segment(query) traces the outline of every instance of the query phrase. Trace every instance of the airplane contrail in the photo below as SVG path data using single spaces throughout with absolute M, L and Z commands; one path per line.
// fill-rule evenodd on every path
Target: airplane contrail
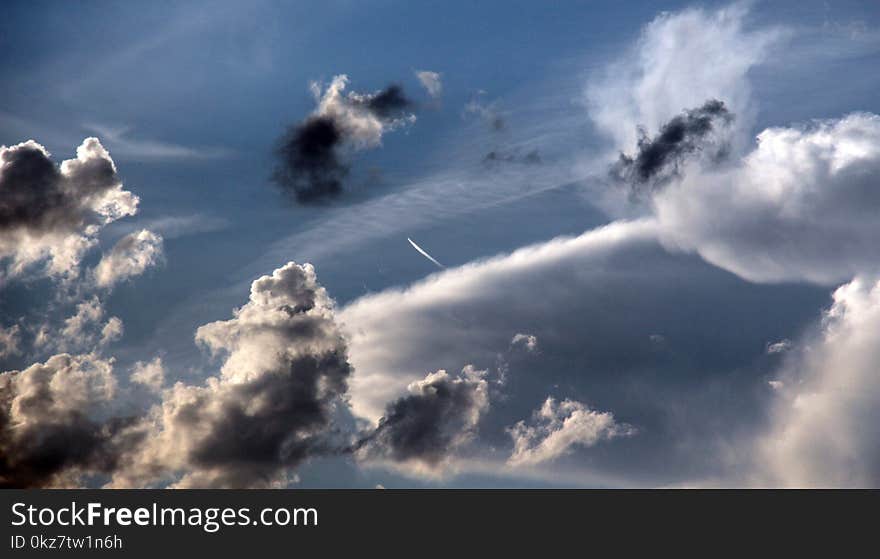
M 441 269 L 445 267 L 424 250 L 411 239 L 407 238 L 409 242 L 418 252 L 424 256 Z

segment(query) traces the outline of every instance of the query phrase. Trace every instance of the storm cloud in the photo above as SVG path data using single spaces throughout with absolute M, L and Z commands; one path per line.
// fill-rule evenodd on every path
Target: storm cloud
M 413 108 L 413 103 L 406 96 L 401 85 L 393 84 L 377 92 L 364 94 L 354 92 L 343 94 L 349 79 L 344 74 L 335 77 L 322 93 L 320 84 L 312 83 L 312 90 L 318 104 L 314 112 L 300 123 L 290 127 L 281 139 L 277 148 L 278 162 L 272 179 L 299 203 L 306 204 L 319 202 L 334 198 L 343 192 L 344 181 L 349 172 L 348 158 L 352 152 L 379 147 L 384 133 L 414 121 L 416 117 L 407 111 Z
M 722 101 L 710 99 L 701 106 L 676 116 L 662 126 L 655 137 L 649 138 L 644 129 L 640 129 L 637 151 L 633 155 L 622 154 L 612 169 L 612 176 L 630 185 L 634 193 L 646 187 L 653 190 L 679 174 L 679 167 L 686 157 L 708 146 L 706 141 L 713 130 L 732 121 L 733 117 Z M 723 155 L 725 149 L 723 143 L 716 147 L 715 156 Z

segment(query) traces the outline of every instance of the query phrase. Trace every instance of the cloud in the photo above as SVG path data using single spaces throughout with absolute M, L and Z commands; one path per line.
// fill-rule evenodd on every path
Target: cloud
M 94 271 L 95 282 L 100 287 L 107 288 L 127 279 L 141 274 L 148 268 L 156 264 L 163 256 L 162 237 L 148 230 L 141 230 L 125 236 L 118 241 L 109 253 L 104 255 Z
M 21 353 L 20 347 L 21 337 L 20 339 L 21 330 L 20 325 L 16 324 L 5 328 L 0 327 L 0 359 Z
M 450 353 L 474 362 L 486 362 L 494 358 L 499 348 L 506 348 L 517 330 L 494 330 L 500 321 L 509 329 L 516 319 L 532 321 L 544 311 L 554 313 L 561 298 L 577 297 L 581 279 L 559 271 L 576 262 L 585 263 L 625 247 L 656 243 L 654 225 L 649 222 L 614 223 L 574 238 L 562 238 L 520 249 L 510 254 L 439 272 L 405 289 L 390 289 L 355 300 L 340 311 L 340 322 L 349 342 L 352 362 L 357 372 L 351 380 L 351 405 L 356 415 L 376 421 L 384 414 L 385 403 L 399 397 L 415 379 L 413 372 L 420 366 L 433 366 L 424 353 L 427 346 L 441 353 Z M 461 347 L 481 344 L 488 349 L 478 355 L 462 355 Z M 515 309 L 497 299 L 502 292 L 505 300 L 523 301 Z M 553 278 L 554 289 L 545 290 L 548 278 Z M 552 302 L 535 294 L 552 296 Z
M 723 102 L 714 99 L 706 101 L 701 107 L 688 110 L 662 125 L 658 134 L 651 139 L 644 130 L 640 131 L 637 152 L 633 155 L 621 154 L 617 163 L 613 166 L 612 175 L 617 179 L 629 184 L 635 194 L 645 185 L 654 189 L 665 183 L 670 179 L 679 175 L 679 167 L 686 157 L 702 150 L 707 143 L 708 137 L 718 123 L 729 124 L 733 117 L 726 108 Z M 716 149 L 712 157 L 717 158 L 723 154 L 726 149 L 723 142 Z
M 343 405 L 351 368 L 347 360 L 345 342 L 335 326 L 333 304 L 316 279 L 312 266 L 290 263 L 253 282 L 249 301 L 234 312 L 233 319 L 206 324 L 198 329 L 195 339 L 223 360 L 220 372 L 201 385 L 189 385 L 179 382 L 163 392 L 162 399 L 140 426 L 148 441 L 115 472 L 113 486 L 124 487 L 158 483 L 180 476 L 174 484 L 179 487 L 250 487 L 283 484 L 288 472 L 308 457 L 333 452 L 331 422 Z
M 808 337 L 790 353 L 794 353 L 779 373 L 780 380 L 775 388 L 778 395 L 771 427 L 748 452 L 758 457 L 758 475 L 752 482 L 761 485 L 788 487 L 875 487 L 880 485 L 880 381 L 876 375 L 880 352 L 880 286 L 875 278 L 859 277 L 834 291 L 832 305 L 823 318 L 820 330 L 815 337 Z
M 0 487 L 78 486 L 80 475 L 86 472 L 107 471 L 114 467 L 114 453 L 109 450 L 110 442 L 124 422 L 105 422 L 99 419 L 114 399 L 117 389 L 112 370 L 113 362 L 91 354 L 76 356 L 60 354 L 22 370 L 0 373 Z
M 41 261 L 46 261 L 46 273 L 56 276 L 74 276 L 83 253 L 96 243 L 95 237 L 103 226 L 122 217 L 136 213 L 138 197 L 123 189 L 115 166 L 108 153 L 96 138 L 87 138 L 77 149 L 77 157 L 56 166 L 45 148 L 32 140 L 10 147 L 0 147 L 0 189 L 4 194 L 0 203 L 0 259 L 6 260 L 6 275 L 18 276 L 28 267 Z
M 574 446 L 590 447 L 602 441 L 635 434 L 635 429 L 628 425 L 617 423 L 611 412 L 599 412 L 592 410 L 583 403 L 567 399 L 560 402 L 549 396 L 540 408 L 533 413 L 533 425 L 529 425 L 523 420 L 507 429 L 514 443 L 514 449 L 508 461 L 511 466 L 533 466 L 543 462 L 554 460 L 570 452 Z
M 480 100 L 486 93 L 480 90 L 465 106 L 463 110 L 463 115 L 476 115 L 482 120 L 491 131 L 498 132 L 504 130 L 506 123 L 504 117 L 498 109 L 497 102 L 485 103 Z
M 384 134 L 414 121 L 416 116 L 406 111 L 413 106 L 399 85 L 391 85 L 380 91 L 367 94 L 355 93 L 343 94 L 349 80 L 346 75 L 337 75 L 322 93 L 320 84 L 311 84 L 318 106 L 304 121 L 289 128 L 280 141 L 278 150 L 279 162 L 273 177 L 277 184 L 301 203 L 313 203 L 335 197 L 342 192 L 344 179 L 348 172 L 347 157 L 349 152 L 374 148 L 380 145 Z
M 875 216 L 880 209 L 876 178 L 880 172 L 880 115 L 856 113 L 839 119 L 818 121 L 803 126 L 768 128 L 757 136 L 757 146 L 735 165 L 705 168 L 698 165 L 689 166 L 679 181 L 654 195 L 654 210 L 667 242 L 698 253 L 708 261 L 752 281 L 762 282 L 801 281 L 830 285 L 847 280 L 860 273 L 872 273 L 878 266 L 877 238 L 880 230 Z
M 114 127 L 98 124 L 90 124 L 83 127 L 99 136 L 111 148 L 116 155 L 129 160 L 139 161 L 170 160 L 213 159 L 231 156 L 230 151 L 224 148 L 212 147 L 193 147 L 172 143 L 131 137 L 129 127 Z
M 767 354 L 776 354 L 783 353 L 791 349 L 793 345 L 792 340 L 785 339 L 778 342 L 768 344 L 766 350 Z
M 407 109 L 411 108 L 412 103 L 405 95 L 401 86 L 397 84 L 393 84 L 373 94 L 350 94 L 349 98 L 369 111 L 382 119 L 394 118 L 400 115 Z
M 708 99 L 722 100 L 729 111 L 737 115 L 740 136 L 733 138 L 733 149 L 742 141 L 748 141 L 747 133 L 754 111 L 751 102 L 751 91 L 747 75 L 750 70 L 768 59 L 772 47 L 779 44 L 790 33 L 782 28 L 751 29 L 747 22 L 748 4 L 738 3 L 718 10 L 691 8 L 679 12 L 662 14 L 645 26 L 634 46 L 590 81 L 586 97 L 589 114 L 599 131 L 611 139 L 613 149 L 618 152 L 625 151 L 638 143 L 641 129 L 652 135 L 687 107 L 698 107 Z
M 132 368 L 130 378 L 132 382 L 142 385 L 155 392 L 159 392 L 163 386 L 165 381 L 165 369 L 161 357 L 156 356 L 153 360 L 146 362 L 138 361 Z
M 432 98 L 439 98 L 442 93 L 442 87 L 441 74 L 432 71 L 422 70 L 414 73 L 421 84 Z
M 642 130 L 642 150 L 617 162 L 619 171 L 636 186 L 660 178 L 664 188 L 654 190 L 644 206 L 656 216 L 667 246 L 694 251 L 711 263 L 755 282 L 805 281 L 829 286 L 877 270 L 876 231 L 872 217 L 879 205 L 872 182 L 880 164 L 880 116 L 863 112 L 801 125 L 767 128 L 753 138 L 751 129 L 755 111 L 747 72 L 766 61 L 790 31 L 779 28 L 757 28 L 749 25 L 747 4 L 737 4 L 718 10 L 688 9 L 678 13 L 661 15 L 645 27 L 633 50 L 592 80 L 587 92 L 590 116 L 616 152 L 625 152 L 640 141 L 637 135 Z M 668 132 L 688 130 L 691 121 L 701 133 L 709 123 L 716 132 L 718 120 L 701 113 L 680 115 L 681 108 L 700 106 L 707 99 L 720 100 L 737 121 L 725 126 L 721 144 L 728 156 L 724 164 L 712 158 L 681 158 L 704 144 L 709 135 L 684 133 L 682 142 L 663 141 Z M 608 210 L 626 215 L 612 201 L 602 200 Z
M 73 352 L 83 351 L 88 352 L 101 347 L 121 337 L 123 330 L 122 322 L 118 317 L 112 316 L 104 323 L 105 309 L 97 296 L 92 296 L 76 304 L 76 313 L 63 320 L 63 324 L 57 332 L 53 332 L 49 324 L 43 324 L 34 341 L 34 346 L 39 349 L 53 349 L 58 351 Z
M 477 425 L 489 407 L 489 385 L 486 379 L 487 371 L 480 371 L 469 365 L 455 378 L 443 370 L 428 374 L 424 379 L 411 383 L 407 388 L 408 394 L 395 400 L 388 405 L 374 432 L 360 442 L 358 453 L 364 459 L 390 461 L 405 469 L 424 474 L 440 474 L 456 452 L 474 438 Z
M 536 336 L 522 333 L 517 333 L 512 337 L 510 344 L 512 348 L 522 348 L 527 351 L 533 353 L 538 351 L 538 340 Z

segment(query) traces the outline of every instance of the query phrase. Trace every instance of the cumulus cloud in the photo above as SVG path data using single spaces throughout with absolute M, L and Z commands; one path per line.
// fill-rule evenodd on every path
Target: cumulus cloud
M 421 84 L 432 98 L 439 98 L 442 92 L 442 87 L 441 74 L 432 71 L 422 70 L 414 73 Z
M 863 112 L 801 125 L 768 128 L 751 137 L 754 109 L 748 77 L 749 70 L 763 63 L 789 31 L 774 28 L 750 29 L 745 3 L 713 11 L 694 9 L 660 16 L 646 26 L 633 50 L 591 82 L 587 94 L 591 117 L 618 153 L 640 142 L 640 152 L 618 161 L 617 169 L 637 187 L 660 177 L 665 188 L 653 188 L 647 204 L 663 231 L 663 239 L 669 246 L 695 251 L 711 263 L 755 282 L 804 281 L 831 286 L 861 273 L 874 273 L 877 269 L 875 214 L 878 204 L 875 185 L 880 163 L 880 116 Z M 724 126 L 722 137 L 713 138 L 724 118 L 713 118 L 705 110 L 681 115 L 682 107 L 698 107 L 708 99 L 718 99 L 738 119 Z M 705 145 L 706 138 L 729 153 L 727 164 L 720 164 L 713 158 L 682 158 Z M 669 143 L 667 135 L 683 140 Z M 611 208 L 613 201 L 603 200 Z
M 613 166 L 612 175 L 617 179 L 629 184 L 633 192 L 637 193 L 646 186 L 651 189 L 658 187 L 679 174 L 679 168 L 686 157 L 702 150 L 706 144 L 709 136 L 719 123 L 728 125 L 733 117 L 726 108 L 723 102 L 714 99 L 706 101 L 701 107 L 688 110 L 663 124 L 655 137 L 649 137 L 644 129 L 640 130 L 637 152 L 633 155 L 621 154 L 617 163 Z M 721 157 L 726 149 L 722 138 L 721 144 L 715 147 L 713 158 Z
M 125 236 L 118 241 L 109 253 L 104 255 L 94 271 L 95 283 L 102 288 L 111 287 L 117 283 L 134 276 L 140 275 L 148 268 L 156 264 L 163 256 L 162 237 L 148 230 L 141 230 Z
M 880 231 L 875 215 L 880 209 L 876 177 L 880 174 L 880 115 L 857 113 L 835 120 L 817 121 L 805 126 L 766 129 L 758 135 L 756 147 L 735 165 L 719 169 L 690 167 L 680 181 L 654 196 L 655 212 L 667 240 L 674 245 L 695 251 L 708 261 L 752 281 L 806 281 L 829 285 L 847 280 L 860 273 L 873 273 L 880 262 L 876 239 Z
M 87 138 L 77 149 L 77 157 L 56 165 L 45 148 L 32 140 L 9 147 L 0 148 L 0 212 L 0 257 L 4 262 L 7 276 L 17 276 L 36 263 L 45 262 L 45 272 L 54 276 L 75 276 L 83 254 L 96 243 L 96 235 L 103 226 L 122 217 L 136 213 L 138 197 L 123 189 L 113 161 L 97 138 Z
M 876 365 L 880 359 L 880 282 L 871 277 L 859 277 L 834 291 L 832 304 L 823 319 L 820 331 L 814 339 L 808 338 L 780 373 L 780 379 L 775 387 L 778 397 L 771 429 L 758 440 L 759 475 L 755 483 L 786 487 L 875 487 L 880 485 L 880 388 Z
M 165 380 L 165 369 L 161 357 L 157 356 L 153 360 L 146 362 L 139 361 L 133 366 L 130 376 L 131 381 L 146 387 L 151 390 L 158 392 L 163 387 Z
M 35 347 L 44 349 L 48 348 L 60 351 L 83 351 L 87 352 L 105 345 L 120 338 L 123 331 L 122 321 L 114 316 L 104 322 L 105 310 L 100 300 L 95 295 L 76 304 L 76 312 L 64 320 L 62 325 L 58 331 L 54 333 L 48 324 L 44 324 L 38 333 L 34 342 Z
M 117 388 L 112 371 L 112 360 L 103 359 L 92 354 L 76 356 L 60 354 L 22 370 L 0 373 L 0 487 L 77 486 L 83 473 L 113 470 L 115 453 L 109 449 L 111 442 L 125 422 L 104 421 L 100 418 L 114 398 Z
M 283 484 L 290 470 L 312 455 L 333 452 L 331 421 L 342 405 L 351 368 L 347 360 L 345 342 L 335 326 L 333 303 L 315 277 L 314 269 L 308 264 L 300 266 L 292 262 L 253 282 L 249 302 L 235 311 L 232 319 L 207 324 L 198 329 L 195 339 L 224 360 L 219 373 L 200 385 L 189 385 L 179 382 L 164 392 L 161 400 L 139 427 L 148 437 L 146 443 L 115 472 L 113 485 L 123 487 L 157 483 L 177 475 L 177 487 L 247 487 Z
M 343 93 L 350 79 L 345 75 L 337 75 L 323 91 L 319 84 L 312 83 L 311 88 L 318 105 L 314 112 L 302 122 L 289 128 L 282 138 L 278 149 L 279 163 L 273 176 L 276 183 L 300 203 L 313 203 L 337 196 L 342 192 L 344 179 L 348 173 L 347 156 L 350 152 L 373 148 L 381 145 L 383 134 L 415 121 L 415 116 L 410 111 L 412 104 L 398 84 L 373 93 Z
M 521 421 L 507 429 L 514 443 L 514 449 L 508 461 L 511 466 L 533 466 L 546 461 L 551 461 L 572 451 L 574 447 L 590 447 L 602 441 L 635 434 L 635 429 L 628 425 L 617 423 L 612 413 L 592 410 L 583 403 L 567 399 L 560 402 L 549 396 L 540 408 L 533 413 L 533 425 Z
M 478 370 L 468 364 L 456 378 L 443 370 L 428 374 L 424 379 L 411 383 L 407 388 L 407 394 L 389 403 L 374 432 L 360 442 L 358 453 L 364 458 L 391 461 L 407 469 L 423 473 L 440 473 L 455 452 L 473 439 L 477 425 L 489 407 L 489 385 L 486 379 L 487 371 Z

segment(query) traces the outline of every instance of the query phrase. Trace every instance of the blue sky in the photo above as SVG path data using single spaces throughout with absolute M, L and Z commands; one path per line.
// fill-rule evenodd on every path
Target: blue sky
M 875 485 L 880 473 L 865 433 L 845 417 L 851 475 L 823 476 L 834 464 L 792 471 L 797 451 L 812 456 L 824 441 L 803 441 L 786 406 L 808 392 L 780 395 L 776 382 L 820 393 L 837 383 L 809 355 L 830 336 L 822 316 L 851 301 L 834 290 L 873 277 L 873 126 L 880 109 L 880 12 L 874 2 L 583 2 L 318 2 L 12 2 L 0 24 L 0 144 L 10 147 L 33 138 L 59 163 L 74 156 L 83 139 L 95 135 L 110 155 L 124 189 L 140 197 L 136 213 L 102 223 L 93 247 L 81 254 L 72 279 L 41 272 L 41 259 L 19 274 L 6 271 L 0 292 L 0 327 L 17 329 L 18 350 L 0 352 L 2 370 L 25 370 L 62 352 L 111 362 L 118 389 L 90 418 L 172 409 L 174 382 L 207 399 L 211 378 L 231 379 L 238 359 L 259 362 L 240 341 L 194 341 L 199 326 L 242 319 L 232 310 L 247 304 L 251 282 L 291 262 L 314 264 L 317 281 L 335 303 L 332 313 L 352 369 L 327 428 L 362 441 L 356 451 L 284 461 L 246 473 L 256 481 L 314 486 L 412 486 Z M 341 195 L 315 204 L 296 203 L 271 181 L 283 133 L 320 113 L 308 84 L 318 83 L 320 97 L 335 75 L 348 75 L 348 91 L 370 96 L 393 83 L 403 87 L 414 121 L 381 121 L 380 142 L 363 147 L 353 133 L 338 154 L 350 168 Z M 652 139 L 667 121 L 717 97 L 735 115 L 727 137 L 694 139 L 723 143 L 725 161 L 706 161 L 713 143 L 680 152 L 676 172 L 640 199 L 608 173 L 620 153 L 635 153 L 638 126 Z M 428 374 L 442 370 L 472 406 L 436 419 L 433 451 L 421 456 L 394 446 L 393 405 L 427 402 Z M 164 478 L 143 481 L 145 450 L 139 449 L 125 475 L 71 463 L 71 471 L 92 484 L 245 484 L 242 477 L 220 477 L 224 463 L 166 463 Z M 94 295 L 104 318 L 119 317 L 125 334 L 94 347 L 65 342 L 64 324 Z M 144 228 L 162 237 L 160 250 L 134 272 L 108 257 L 113 246 Z M 820 173 L 828 144 L 866 163 L 844 181 L 837 168 Z M 131 379 L 132 370 L 159 357 L 164 380 L 150 391 Z M 90 284 L 104 258 L 119 278 L 100 291 Z M 0 244 L 6 264 L 25 253 L 23 236 Z M 415 73 L 438 72 L 443 92 L 433 97 Z M 153 422 L 150 427 L 185 441 L 197 435 Z M 410 237 L 446 267 L 443 271 L 412 249 Z M 795 443 L 790 454 L 765 441 L 774 435 Z M 780 380 L 793 369 L 816 370 L 809 379 Z M 585 430 L 560 442 L 566 419 Z M 264 351 L 278 352 L 311 341 L 293 339 Z M 544 400 L 573 403 L 537 413 Z M 534 348 L 514 341 L 516 334 L 536 337 Z M 36 343 L 41 327 L 57 344 Z M 485 375 L 458 374 L 468 364 Z M 759 445 L 767 463 L 752 463 Z M 783 340 L 787 351 L 767 351 Z

